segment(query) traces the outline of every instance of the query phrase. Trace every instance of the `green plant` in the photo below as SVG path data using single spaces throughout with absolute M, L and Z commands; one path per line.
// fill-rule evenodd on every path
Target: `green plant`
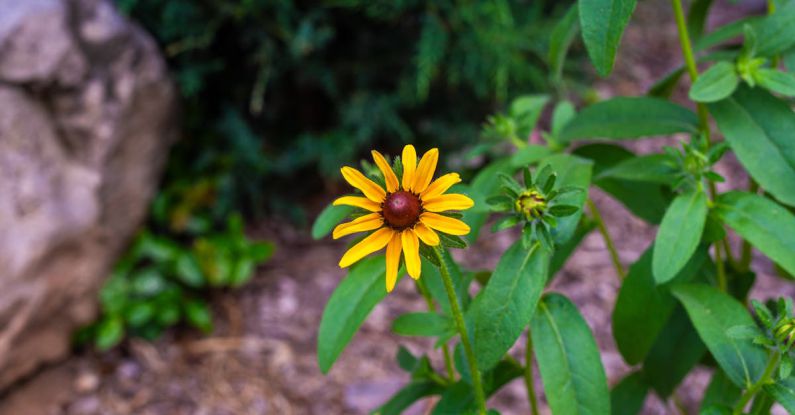
M 435 370 L 427 356 L 416 357 L 401 348 L 397 363 L 412 375 L 409 384 L 373 413 L 397 414 L 421 398 L 439 395 L 432 414 L 487 413 L 488 397 L 509 381 L 524 377 L 533 414 L 539 413 L 533 379 L 536 364 L 553 414 L 639 413 L 649 392 L 675 401 L 677 385 L 698 365 L 712 369 L 712 380 L 701 401 L 701 414 L 768 414 L 775 402 L 795 413 L 795 378 L 792 371 L 795 339 L 792 298 L 754 300 L 751 314 L 748 298 L 756 278 L 751 254 L 753 247 L 778 266 L 779 276 L 789 282 L 795 272 L 795 155 L 792 138 L 795 122 L 790 89 L 795 52 L 795 0 L 769 1 L 769 15 L 742 19 L 704 34 L 703 29 L 713 1 L 693 0 L 687 15 L 680 0 L 671 0 L 685 65 L 659 81 L 646 96 L 613 98 L 588 105 L 577 112 L 573 104 L 558 96 L 549 127 L 541 133 L 546 145 L 526 144 L 549 97 L 517 97 L 507 113 L 490 116 L 484 129 L 484 144 L 477 150 L 493 157 L 468 183 L 452 189 L 470 196 L 475 206 L 459 214 L 447 214 L 449 220 L 463 220 L 469 242 L 474 241 L 494 211 L 511 212 L 494 230 L 524 222 L 516 242 L 504 252 L 494 270 L 474 272 L 455 263 L 447 248 L 465 248 L 464 240 L 446 237 L 444 229 L 436 229 L 439 239 L 424 238 L 418 252 L 424 256 L 416 290 L 426 299 L 429 311 L 398 316 L 392 328 L 399 335 L 434 337 L 445 359 L 445 370 Z M 613 337 L 624 360 L 636 369 L 610 390 L 594 337 L 575 305 L 562 294 L 543 292 L 584 236 L 596 228 L 603 236 L 621 282 L 613 314 Z M 376 255 L 354 265 L 328 301 L 318 332 L 318 359 L 322 372 L 328 371 L 374 306 L 386 298 L 384 258 Z M 622 34 L 634 10 L 635 0 L 579 0 L 561 22 L 575 29 L 555 31 L 555 37 L 579 31 L 598 74 L 610 74 Z M 611 235 L 587 189 L 598 186 L 640 218 L 659 227 L 654 241 L 626 272 L 618 258 Z M 749 188 L 718 191 L 715 183 L 725 181 L 713 167 L 731 152 L 750 178 Z M 658 153 L 637 155 L 614 142 L 679 134 L 680 144 Z M 356 207 L 330 206 L 316 220 L 312 235 L 320 239 L 348 215 L 358 215 Z M 693 110 L 672 102 L 670 95 L 688 73 Z M 525 331 L 527 338 L 523 363 L 507 353 Z M 413 228 L 397 227 L 384 212 L 383 225 L 402 235 Z M 365 169 L 375 183 L 383 183 L 385 170 Z M 513 177 L 521 171 L 525 178 L 523 187 Z M 405 154 L 393 166 L 407 166 Z M 730 42 L 742 34 L 741 48 Z M 733 252 L 732 240 L 741 244 L 740 252 Z M 387 263 L 397 267 L 387 247 Z M 710 67 L 701 75 L 697 61 Z M 719 129 L 711 130 L 710 116 Z
M 300 209 L 294 209 L 294 202 L 310 195 L 322 185 L 315 177 L 330 177 L 340 165 L 356 158 L 363 149 L 392 137 L 450 148 L 477 141 L 479 119 L 517 92 L 546 90 L 549 70 L 554 72 L 555 80 L 579 70 L 577 65 L 563 66 L 561 47 L 549 51 L 546 40 L 554 22 L 551 17 L 561 12 L 563 2 L 548 0 L 527 3 L 517 0 L 489 2 L 350 0 L 322 2 L 255 0 L 116 0 L 117 5 L 149 30 L 162 46 L 183 98 L 185 140 L 176 148 L 169 170 L 169 182 L 196 176 L 221 176 L 219 194 L 222 202 L 248 214 L 258 214 L 264 209 L 301 221 Z M 294 178 L 308 178 L 305 186 L 291 186 Z M 264 188 L 270 189 L 268 197 L 262 197 Z
M 244 235 L 242 219 L 238 214 L 229 215 L 225 228 L 217 231 L 209 227 L 200 227 L 195 233 L 177 235 L 167 232 L 158 235 L 147 229 L 143 230 L 131 247 L 117 264 L 111 276 L 100 292 L 101 317 L 78 333 L 78 342 L 92 342 L 99 350 L 106 350 L 116 345 L 127 336 L 137 336 L 151 340 L 159 337 L 164 330 L 179 323 L 184 322 L 206 333 L 212 332 L 212 319 L 210 310 L 204 299 L 208 288 L 237 287 L 250 280 L 256 266 L 270 258 L 274 246 L 266 242 L 252 242 Z M 194 218 L 186 222 L 196 224 L 201 220 Z M 175 212 L 174 217 L 181 221 L 181 213 Z

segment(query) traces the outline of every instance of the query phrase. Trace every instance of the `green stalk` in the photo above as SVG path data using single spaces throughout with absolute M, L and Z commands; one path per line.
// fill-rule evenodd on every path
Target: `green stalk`
M 698 78 L 699 74 L 689 35 L 687 28 L 685 16 L 681 0 L 671 0 L 681 47 L 687 70 L 692 82 L 695 82 Z M 711 134 L 707 109 L 705 105 L 701 103 L 696 103 L 700 126 L 702 132 L 706 138 L 707 147 L 709 147 Z M 725 267 L 722 260 L 719 243 L 714 243 L 717 267 L 719 286 L 724 292 L 727 285 Z M 714 182 L 708 180 L 710 199 L 714 200 L 717 193 Z
M 610 254 L 611 260 L 618 276 L 620 280 L 624 279 L 626 275 L 612 239 L 598 209 L 592 200 L 589 198 L 587 202 L 589 210 L 593 219 L 596 223 L 600 233 Z
M 444 357 L 445 366 L 448 378 L 451 382 L 455 380 L 455 375 L 452 357 L 447 344 L 443 344 L 442 349 Z M 417 284 L 418 288 L 425 300 L 428 308 L 431 312 L 436 312 L 436 307 L 423 279 L 419 279 L 415 280 Z
M 533 345 L 530 332 L 528 330 L 527 335 L 527 342 L 525 354 L 524 379 L 531 407 L 531 415 L 539 415 L 539 411 L 535 389 L 534 385 L 533 370 Z
M 780 352 L 775 352 L 768 362 L 766 367 L 760 379 L 745 391 L 738 402 L 733 411 L 733 415 L 738 415 L 742 414 L 745 407 L 748 403 L 759 391 L 766 383 L 768 383 L 776 368 L 780 359 Z
M 477 362 L 471 345 L 461 309 L 459 304 L 457 295 L 444 258 L 441 252 L 441 247 L 437 246 L 434 251 L 439 262 L 439 269 L 449 300 L 452 312 L 465 354 L 468 363 L 471 371 L 472 381 L 475 397 L 480 415 L 485 415 L 487 411 L 484 391 L 482 385 L 481 375 L 477 365 Z

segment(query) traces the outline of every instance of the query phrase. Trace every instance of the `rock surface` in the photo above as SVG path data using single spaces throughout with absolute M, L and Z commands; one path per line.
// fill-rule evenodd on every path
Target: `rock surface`
M 96 313 L 97 292 L 118 255 L 143 220 L 171 144 L 177 136 L 176 94 L 155 43 L 140 29 L 120 15 L 107 0 L 0 0 L 0 187 L 0 326 L 0 390 L 43 364 L 67 355 L 73 329 L 90 321 Z

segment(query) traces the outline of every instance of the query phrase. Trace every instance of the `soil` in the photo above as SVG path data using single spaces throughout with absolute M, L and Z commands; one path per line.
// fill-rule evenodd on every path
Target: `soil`
M 252 282 L 237 290 L 216 293 L 212 302 L 216 317 L 216 330 L 206 338 L 186 328 L 173 329 L 153 344 L 135 339 L 108 353 L 81 351 L 67 361 L 46 368 L 0 396 L 0 415 L 33 414 L 285 414 L 364 414 L 381 404 L 410 379 L 397 365 L 394 358 L 400 344 L 416 353 L 429 352 L 437 368 L 443 367 L 429 340 L 399 337 L 390 332 L 391 320 L 404 312 L 424 310 L 425 304 L 407 278 L 375 309 L 327 376 L 320 373 L 316 360 L 316 334 L 325 301 L 346 273 L 335 265 L 345 249 L 344 242 L 312 241 L 305 231 L 274 223 L 263 223 L 248 230 L 252 237 L 274 240 L 279 248 L 274 258 L 258 270 Z M 566 294 L 576 303 L 595 335 L 611 386 L 630 370 L 615 349 L 609 318 L 620 283 L 600 235 L 594 232 L 587 237 L 549 289 Z M 651 83 L 681 62 L 675 30 L 653 22 L 672 22 L 667 2 L 641 2 L 625 37 L 616 67 L 619 72 L 594 86 L 601 96 L 642 94 Z M 654 237 L 655 229 L 630 215 L 623 207 L 596 189 L 591 194 L 609 227 L 625 267 L 635 261 Z M 509 233 L 494 235 L 485 230 L 479 242 L 458 259 L 471 268 L 491 268 L 516 235 Z M 774 276 L 771 263 L 758 257 L 754 264 L 759 273 L 753 297 L 795 296 L 795 285 Z M 506 415 L 529 413 L 523 381 L 516 379 L 490 400 L 490 405 Z M 709 379 L 710 369 L 698 369 L 683 382 L 676 394 L 689 414 L 697 412 L 697 401 Z M 746 180 L 735 160 L 728 158 L 719 166 L 730 187 L 744 187 Z M 642 412 L 648 414 L 679 413 L 673 403 L 650 395 Z M 722 5 L 717 20 L 730 20 L 760 6 L 753 3 L 743 8 Z M 644 153 L 674 142 L 670 139 L 654 139 L 631 146 Z M 434 402 L 426 399 L 409 408 L 407 414 L 426 414 Z M 522 337 L 511 352 L 520 357 L 525 343 Z M 542 412 L 548 413 L 542 397 Z M 537 390 L 543 390 L 537 378 Z

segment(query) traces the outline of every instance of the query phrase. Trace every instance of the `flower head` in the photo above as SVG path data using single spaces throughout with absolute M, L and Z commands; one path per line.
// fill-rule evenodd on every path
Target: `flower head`
M 565 188 L 554 190 L 557 175 L 552 171 L 551 167 L 547 165 L 536 172 L 535 178 L 529 168 L 523 169 L 524 185 L 519 184 L 513 177 L 504 174 L 500 176 L 503 182 L 504 194 L 490 198 L 488 202 L 494 211 L 509 214 L 494 224 L 492 230 L 496 232 L 518 225 L 523 227 L 523 242 L 526 247 L 531 246 L 536 240 L 549 250 L 553 245 L 551 230 L 557 226 L 557 218 L 569 216 L 577 212 L 579 208 L 575 206 L 560 204 L 559 196 L 568 192 L 581 191 L 576 188 Z
M 398 177 L 383 155 L 376 151 L 372 151 L 373 159 L 383 176 L 385 188 L 368 178 L 358 170 L 346 166 L 341 169 L 342 175 L 349 184 L 362 192 L 364 196 L 343 196 L 334 201 L 333 205 L 347 205 L 357 207 L 370 212 L 349 222 L 338 225 L 333 232 L 334 239 L 358 232 L 373 232 L 349 249 L 340 260 L 339 266 L 343 268 L 351 265 L 368 255 L 386 247 L 386 291 L 392 291 L 396 282 L 402 252 L 408 274 L 416 280 L 421 274 L 420 242 L 430 246 L 440 245 L 439 232 L 459 236 L 468 234 L 470 229 L 463 221 L 441 214 L 446 211 L 467 209 L 475 205 L 471 198 L 461 194 L 446 194 L 447 189 L 462 180 L 457 173 L 449 173 L 432 181 L 438 160 L 438 149 L 432 149 L 425 153 L 418 163 L 415 148 L 408 144 L 402 151 L 402 177 Z

